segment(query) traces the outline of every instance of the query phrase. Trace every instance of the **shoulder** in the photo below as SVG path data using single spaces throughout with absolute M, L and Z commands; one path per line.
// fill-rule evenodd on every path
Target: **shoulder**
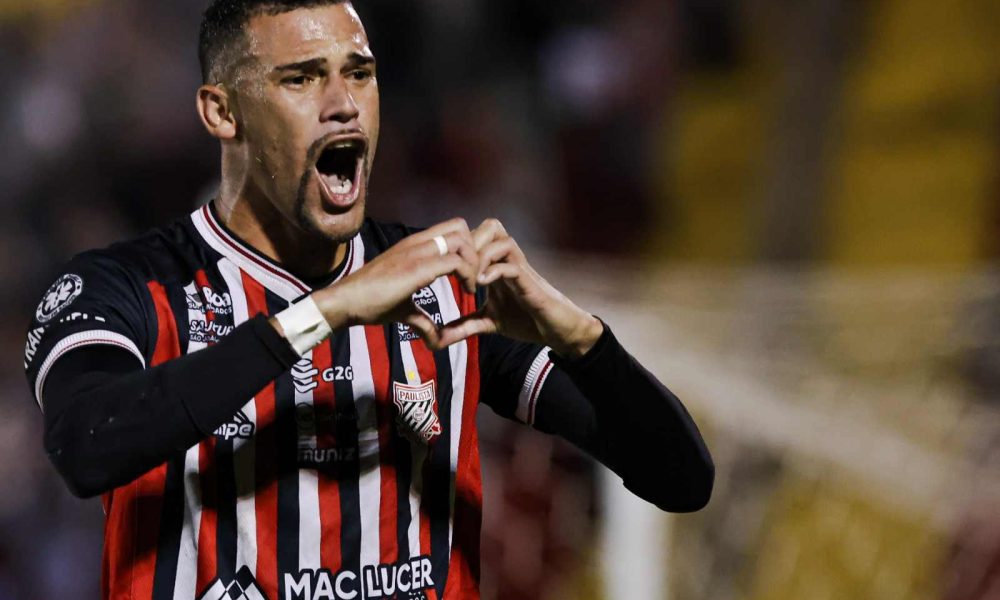
M 183 218 L 163 226 L 152 229 L 134 238 L 113 243 L 106 247 L 88 250 L 74 256 L 60 269 L 63 274 L 72 273 L 76 270 L 84 272 L 94 278 L 103 280 L 108 278 L 126 281 L 145 287 L 148 281 L 168 281 L 172 279 L 183 279 L 193 266 L 206 263 L 206 249 L 199 244 L 189 218 Z
M 144 316 L 151 301 L 149 287 L 150 281 L 167 282 L 174 278 L 181 280 L 192 264 L 197 264 L 198 247 L 193 241 L 183 222 L 179 221 L 154 229 L 136 238 L 111 244 L 107 247 L 88 250 L 75 255 L 57 269 L 47 287 L 39 290 L 42 296 L 33 316 L 33 327 L 49 326 L 66 318 L 65 312 L 72 314 L 81 313 L 83 307 L 87 308 L 86 314 L 108 312 Z

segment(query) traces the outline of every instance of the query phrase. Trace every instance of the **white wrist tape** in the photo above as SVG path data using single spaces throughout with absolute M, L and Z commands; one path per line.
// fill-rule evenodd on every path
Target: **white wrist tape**
M 311 296 L 308 296 L 277 314 L 275 318 L 282 327 L 285 337 L 296 352 L 301 356 L 305 355 L 309 351 L 332 334 L 331 328 Z

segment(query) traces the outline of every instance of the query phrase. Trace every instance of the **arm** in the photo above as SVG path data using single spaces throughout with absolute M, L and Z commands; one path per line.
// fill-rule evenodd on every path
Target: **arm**
M 625 351 L 606 326 L 568 300 L 533 270 L 516 244 L 496 221 L 487 221 L 474 232 L 481 259 L 481 284 L 487 286 L 489 297 L 480 311 L 450 326 L 458 335 L 485 334 L 482 345 L 483 399 L 502 415 L 518 418 L 545 432 L 557 433 L 595 456 L 622 477 L 627 488 L 663 509 L 678 512 L 698 510 L 709 501 L 714 479 L 714 465 L 697 427 L 677 397 Z M 543 381 L 531 381 L 530 367 L 545 345 L 553 349 L 549 356 L 554 364 Z M 540 386 L 537 395 L 521 389 L 527 378 L 530 387 Z
M 212 434 L 252 397 L 299 359 L 276 321 L 259 316 L 240 326 L 217 344 L 146 370 L 141 354 L 99 341 L 109 336 L 94 336 L 94 342 L 60 354 L 58 342 L 81 332 L 79 321 L 59 328 L 36 322 L 33 331 L 47 327 L 38 358 L 26 365 L 30 382 L 36 383 L 38 405 L 44 406 L 46 451 L 73 494 L 90 497 L 125 484 Z M 464 223 L 456 220 L 408 237 L 342 282 L 311 294 L 329 330 L 362 323 L 407 322 L 433 345 L 439 330 L 430 318 L 411 303 L 411 295 L 441 275 L 456 273 L 469 290 L 474 288 L 476 262 L 471 259 L 471 235 Z M 94 315 L 110 315 L 99 323 L 124 344 L 140 348 L 147 312 L 127 273 L 106 264 L 100 270 L 84 264 L 85 294 L 74 306 Z M 441 256 L 432 238 L 442 234 L 454 252 Z
M 627 489 L 664 510 L 675 512 L 691 512 L 705 507 L 711 496 L 714 480 L 714 463 L 696 425 L 679 399 L 626 351 L 608 328 L 586 356 L 570 361 L 552 353 L 552 359 L 559 369 L 540 394 L 535 427 L 564 435 L 585 435 L 591 445 L 604 451 L 604 463 L 621 477 Z M 576 412 L 592 415 L 594 425 L 589 430 L 573 431 L 574 420 L 568 416 Z
M 229 419 L 255 394 L 297 361 L 298 357 L 262 315 L 240 326 L 216 345 L 145 370 L 133 356 L 113 346 L 97 345 L 84 347 L 60 357 L 51 370 L 45 387 L 44 440 L 45 451 L 75 496 L 90 497 L 130 482 L 176 453 L 193 446 Z
M 687 512 L 702 509 L 710 499 L 714 477 L 714 465 L 696 425 L 679 400 L 622 347 L 606 325 L 599 339 L 585 356 L 568 360 L 545 348 L 494 335 L 481 337 L 482 400 L 502 416 L 524 422 L 543 432 L 559 435 L 590 454 L 621 477 L 628 490 L 666 511 Z

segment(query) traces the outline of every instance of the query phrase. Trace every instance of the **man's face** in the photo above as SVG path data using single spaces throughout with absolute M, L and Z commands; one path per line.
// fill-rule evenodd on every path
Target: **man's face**
M 349 2 L 251 18 L 246 30 L 248 45 L 247 59 L 237 71 L 235 83 L 237 126 L 247 157 L 251 185 L 263 193 L 287 222 L 309 235 L 317 235 L 335 242 L 347 241 L 360 229 L 364 216 L 368 178 L 375 153 L 379 130 L 379 98 L 374 61 L 362 23 Z

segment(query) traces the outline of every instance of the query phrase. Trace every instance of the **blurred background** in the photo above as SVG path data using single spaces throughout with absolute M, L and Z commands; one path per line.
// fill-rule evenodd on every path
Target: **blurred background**
M 424 225 L 453 216 L 501 218 L 548 277 L 580 304 L 605 318 L 632 351 L 682 397 L 702 427 L 717 462 L 716 492 L 707 510 L 669 517 L 628 496 L 613 477 L 569 446 L 486 414 L 481 416 L 486 494 L 483 599 L 641 598 L 687 600 L 1000 599 L 1000 4 L 995 0 L 423 0 L 356 0 L 379 60 L 383 128 L 369 206 L 374 216 Z M 41 419 L 20 370 L 28 317 L 60 265 L 76 252 L 121 239 L 187 214 L 217 189 L 218 149 L 195 119 L 197 25 L 206 0 L 0 0 L 0 345 L 0 599 L 97 598 L 103 518 L 99 502 L 71 498 L 41 450 Z

